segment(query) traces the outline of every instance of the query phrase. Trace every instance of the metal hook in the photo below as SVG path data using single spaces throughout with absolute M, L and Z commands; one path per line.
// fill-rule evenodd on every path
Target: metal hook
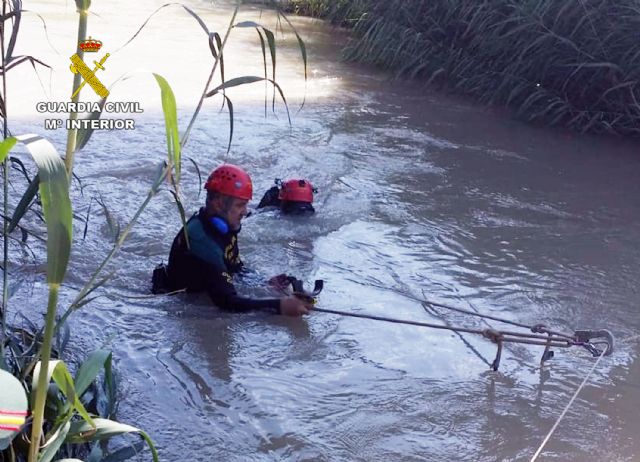
M 550 333 L 546 333 L 548 334 L 547 342 L 545 346 L 545 349 L 541 357 L 540 362 L 541 365 L 546 361 L 554 357 L 554 351 L 550 349 L 552 337 Z M 542 324 L 534 326 L 535 327 L 542 326 L 540 327 L 545 328 Z M 532 330 L 533 332 L 533 327 Z
M 497 342 L 497 351 L 496 356 L 491 366 L 493 370 L 493 371 L 497 371 L 499 367 L 500 363 L 502 350 L 503 346 L 503 342 L 499 339 Z
M 314 298 L 323 290 L 324 280 L 315 280 L 314 285 L 314 289 L 310 292 L 305 290 L 303 281 L 289 275 L 282 274 L 275 277 L 271 280 L 273 283 L 281 288 L 286 288 L 286 286 L 291 285 L 293 295 L 297 297 L 308 301 L 311 303 L 315 303 L 316 299 Z
M 599 356 L 602 354 L 608 356 L 612 354 L 614 350 L 615 340 L 611 332 L 606 329 L 600 329 L 598 330 L 575 330 L 574 335 L 575 341 L 580 344 L 590 352 L 594 356 Z M 606 346 L 604 353 L 594 346 L 598 344 L 605 344 Z M 600 340 L 595 342 L 591 340 Z
M 497 371 L 499 367 L 503 345 L 503 340 L 502 342 L 503 337 L 502 333 L 493 329 L 485 329 L 482 333 L 483 336 L 488 339 L 497 344 L 497 351 L 496 356 L 494 360 L 491 365 L 491 368 L 495 371 Z

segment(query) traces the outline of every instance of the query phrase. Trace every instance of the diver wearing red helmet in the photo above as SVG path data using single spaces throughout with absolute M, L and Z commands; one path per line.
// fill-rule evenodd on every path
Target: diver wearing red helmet
M 313 195 L 318 192 L 309 181 L 305 179 L 292 179 L 284 181 L 276 178 L 275 186 L 271 187 L 263 196 L 257 208 L 273 206 L 278 207 L 286 214 L 311 214 L 315 212 L 313 205 Z
M 186 224 L 187 233 L 183 228 L 174 239 L 170 253 L 167 271 L 168 286 L 171 291 L 185 288 L 190 292 L 206 291 L 214 303 L 221 308 L 236 311 L 246 311 L 254 309 L 265 310 L 291 316 L 299 316 L 307 313 L 311 307 L 310 303 L 292 296 L 275 299 L 255 299 L 238 296 L 232 281 L 232 275 L 242 270 L 243 264 L 239 256 L 237 235 L 241 228 L 241 221 L 247 214 L 247 203 L 252 197 L 252 185 L 250 176 L 241 168 L 230 164 L 223 164 L 211 173 L 205 185 L 207 196 L 205 204 Z

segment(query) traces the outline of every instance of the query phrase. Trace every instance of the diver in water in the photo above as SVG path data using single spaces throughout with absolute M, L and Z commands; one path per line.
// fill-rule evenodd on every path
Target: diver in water
M 205 185 L 207 193 L 205 205 L 189 219 L 186 225 L 176 236 L 171 247 L 168 267 L 160 266 L 153 272 L 153 293 L 185 289 L 189 292 L 207 292 L 214 303 L 221 308 L 233 311 L 264 310 L 283 315 L 296 316 L 307 314 L 312 307 L 310 302 L 294 296 L 287 296 L 277 299 L 253 299 L 238 295 L 233 284 L 233 276 L 244 267 L 239 255 L 237 236 L 241 229 L 241 221 L 247 214 L 247 204 L 252 197 L 252 185 L 250 176 L 241 168 L 230 164 L 224 164 L 211 172 Z
M 313 206 L 313 195 L 318 192 L 309 181 L 305 179 L 292 179 L 284 181 L 276 178 L 275 186 L 271 187 L 263 196 L 257 208 L 272 207 L 277 207 L 285 214 L 301 215 L 312 214 L 316 211 Z

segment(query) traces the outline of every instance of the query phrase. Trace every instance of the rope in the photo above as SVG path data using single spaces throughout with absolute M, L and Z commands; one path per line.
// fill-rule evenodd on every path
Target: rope
M 429 300 L 425 298 L 426 299 L 420 300 L 424 306 L 426 304 L 458 312 L 475 316 L 482 318 L 489 319 L 499 322 L 508 324 L 523 328 L 530 329 L 531 326 L 506 319 L 484 314 L 479 313 L 476 311 L 467 310 L 463 308 L 455 307 L 435 302 Z
M 437 324 L 392 318 L 381 316 L 365 314 L 335 310 L 331 309 L 321 308 L 314 306 L 311 311 L 323 312 L 327 313 L 350 317 L 361 318 L 396 323 L 405 324 L 423 327 L 427 327 L 437 329 L 450 330 L 456 332 L 463 332 L 477 334 L 483 334 L 483 330 L 449 326 Z
M 568 339 L 572 339 L 571 336 L 564 333 L 548 329 L 542 324 L 532 326 L 503 318 L 495 316 L 480 313 L 476 311 L 471 311 L 463 308 L 451 306 L 427 300 L 425 296 L 425 299 L 421 301 L 424 307 L 426 304 L 439 307 L 469 315 L 492 320 L 503 323 L 531 330 L 532 332 L 543 333 L 547 333 Z
M 186 293 L 187 289 L 179 289 L 174 291 L 162 293 L 155 294 L 139 295 L 131 295 L 108 293 L 105 295 L 110 295 L 121 298 L 137 300 L 158 298 L 158 297 L 175 295 L 179 293 Z
M 459 332 L 454 332 L 471 352 L 473 353 L 482 361 L 488 366 L 491 367 L 492 363 L 488 360 Z M 422 303 L 423 307 L 426 312 L 433 316 L 437 316 L 448 326 L 452 325 L 433 308 L 428 308 L 426 304 Z
M 591 369 L 578 388 L 571 398 L 571 399 L 562 412 L 549 432 L 536 452 L 531 459 L 531 462 L 535 462 L 538 457 L 546 445 L 560 423 L 569 410 L 569 409 L 580 393 L 586 384 L 589 378 L 600 362 L 600 361 L 604 355 L 604 350 L 598 357 L 598 360 L 592 365 Z
M 580 392 L 595 369 L 604 355 L 604 350 L 598 358 L 587 375 L 584 379 L 559 417 L 549 432 L 532 458 L 530 462 L 535 462 L 538 457 L 550 438 L 557 428 L 560 422 L 564 417 Z M 640 338 L 640 334 L 626 338 L 620 342 L 623 343 Z
M 569 341 L 573 340 L 572 336 L 565 333 L 549 329 L 545 326 L 540 324 L 532 326 L 503 318 L 495 316 L 480 313 L 473 305 L 469 304 L 473 309 L 473 311 L 432 301 L 428 299 L 425 290 L 422 290 L 422 298 L 416 296 L 408 292 L 388 287 L 369 281 L 365 284 L 357 280 L 350 281 L 362 285 L 366 285 L 374 287 L 378 289 L 395 293 L 418 302 L 429 312 L 427 305 L 431 307 L 438 307 L 474 316 L 481 318 L 490 329 L 494 329 L 489 323 L 483 320 L 488 319 L 518 327 L 524 328 L 536 333 L 544 333 L 564 338 Z M 327 260 L 321 259 L 321 262 L 325 264 L 341 270 L 349 272 L 350 270 Z
M 490 327 L 486 329 L 475 329 L 453 326 L 444 319 L 444 325 L 406 320 L 401 319 L 322 308 L 314 306 L 312 310 L 349 317 L 361 318 L 451 331 L 457 334 L 470 349 L 487 364 L 488 362 L 477 350 L 464 339 L 461 333 L 468 333 L 480 335 L 497 345 L 498 349 L 494 361 L 490 366 L 494 371 L 498 370 L 502 350 L 505 343 L 517 343 L 544 346 L 545 350 L 542 357 L 541 362 L 550 357 L 549 347 L 563 347 L 580 346 L 584 347 L 595 356 L 601 352 L 589 341 L 593 338 L 605 337 L 607 341 L 599 343 L 606 343 L 607 347 L 602 354 L 610 354 L 613 347 L 613 337 L 607 330 L 591 331 L 576 331 L 573 335 L 569 335 L 548 329 L 542 324 L 531 326 L 479 313 L 474 307 L 474 312 L 460 308 L 456 308 L 426 300 L 420 300 L 424 309 L 428 312 L 435 311 L 434 306 L 445 308 L 514 325 L 523 328 L 529 329 L 532 333 L 501 331 Z M 315 288 L 313 292 L 304 291 L 303 282 L 292 276 L 285 277 L 292 288 L 292 295 L 311 301 L 315 304 L 315 296 L 322 290 L 323 280 L 315 280 Z M 279 288 L 283 293 L 290 294 L 287 286 Z M 483 318 L 483 322 L 487 323 Z
M 535 462 L 538 457 L 549 440 L 566 414 L 580 392 L 587 382 L 589 378 L 594 371 L 597 366 L 604 355 L 604 350 L 598 358 L 578 388 L 549 432 L 532 458 L 530 462 Z
M 504 331 L 500 331 L 492 329 L 475 329 L 456 326 L 438 324 L 407 320 L 374 315 L 358 313 L 322 308 L 315 306 L 311 309 L 314 311 L 350 317 L 361 318 L 430 328 L 434 329 L 447 330 L 459 333 L 468 333 L 480 335 L 496 343 L 505 342 L 526 344 L 559 347 L 569 347 L 582 344 L 564 338 L 550 337 L 546 335 Z

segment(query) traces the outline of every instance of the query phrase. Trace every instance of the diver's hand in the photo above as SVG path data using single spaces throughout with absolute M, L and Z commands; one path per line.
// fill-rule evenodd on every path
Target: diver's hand
M 304 315 L 308 314 L 312 307 L 311 303 L 305 301 L 298 298 L 294 296 L 289 296 L 280 299 L 280 314 L 287 316 L 295 317 Z

